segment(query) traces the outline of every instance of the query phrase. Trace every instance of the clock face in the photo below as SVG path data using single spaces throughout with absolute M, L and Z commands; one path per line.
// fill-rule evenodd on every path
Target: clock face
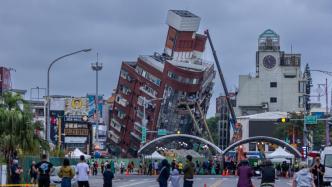
M 271 55 L 268 55 L 263 58 L 263 63 L 264 67 L 268 69 L 273 69 L 271 68 L 275 67 L 276 63 L 276 61 L 275 57 Z

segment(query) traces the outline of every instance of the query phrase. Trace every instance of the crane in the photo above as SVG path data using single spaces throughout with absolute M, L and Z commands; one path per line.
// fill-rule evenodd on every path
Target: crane
M 230 96 L 227 87 L 226 82 L 224 78 L 216 52 L 213 45 L 211 37 L 208 30 L 204 30 L 206 31 L 204 32 L 207 36 L 209 42 L 217 68 L 224 92 L 225 94 L 228 107 L 229 110 L 231 115 L 231 120 L 230 120 L 234 133 L 232 138 L 232 142 L 235 142 L 242 138 L 241 131 L 241 125 L 239 124 L 237 124 L 236 116 L 232 105 L 230 100 Z

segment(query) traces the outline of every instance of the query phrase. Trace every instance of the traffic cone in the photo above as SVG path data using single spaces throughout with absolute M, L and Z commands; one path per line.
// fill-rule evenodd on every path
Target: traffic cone
M 227 168 L 226 172 L 226 176 L 229 176 L 229 170 Z
M 226 172 L 225 174 L 225 170 L 223 170 L 222 175 L 223 176 L 225 176 Z
M 129 176 L 129 172 L 127 168 L 126 170 L 126 174 L 124 175 Z

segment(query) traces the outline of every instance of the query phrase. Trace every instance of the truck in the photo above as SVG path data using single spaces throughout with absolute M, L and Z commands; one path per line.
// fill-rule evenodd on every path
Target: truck
M 325 147 L 323 151 L 321 153 L 321 163 L 324 165 L 325 169 L 325 173 L 323 177 L 323 179 L 325 186 L 332 186 L 332 146 L 327 146 L 329 147 Z

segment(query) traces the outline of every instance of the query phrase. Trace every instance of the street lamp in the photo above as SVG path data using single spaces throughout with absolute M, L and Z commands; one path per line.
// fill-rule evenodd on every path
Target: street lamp
M 51 62 L 51 63 L 48 68 L 47 75 L 47 99 L 46 103 L 47 103 L 46 107 L 47 111 L 46 120 L 46 124 L 47 138 L 46 138 L 49 143 L 50 141 L 50 108 L 50 97 L 49 92 L 50 92 L 49 88 L 50 84 L 50 72 L 51 68 L 53 65 L 54 64 L 61 59 L 62 59 L 69 56 L 79 53 L 84 52 L 88 52 L 92 50 L 92 49 L 88 48 L 90 49 L 85 49 L 70 53 L 57 58 Z
M 329 146 L 330 144 L 330 128 L 328 122 L 329 121 L 325 121 L 325 134 L 326 146 Z M 328 115 L 328 90 L 327 77 L 325 80 L 325 89 L 326 105 L 326 115 Z M 327 75 L 332 76 L 332 72 L 320 70 L 309 70 L 312 72 L 319 72 Z
M 102 63 L 98 63 L 98 52 L 97 55 L 97 61 L 96 63 L 92 63 L 91 66 L 92 70 L 95 71 L 96 71 L 96 88 L 95 103 L 96 119 L 96 127 L 95 138 L 95 142 L 96 146 L 99 145 L 98 137 L 99 125 L 99 109 L 98 104 L 99 104 L 98 87 L 98 72 L 102 70 L 103 66 L 103 64 Z

